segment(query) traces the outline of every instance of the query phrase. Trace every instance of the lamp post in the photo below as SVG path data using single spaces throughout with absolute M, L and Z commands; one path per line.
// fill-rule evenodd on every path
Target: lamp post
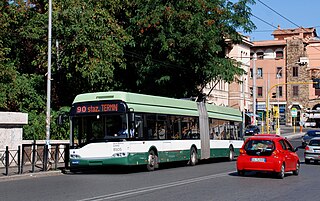
M 282 67 L 277 73 L 277 85 L 278 83 L 277 90 L 277 100 L 278 110 L 277 115 L 278 113 L 277 119 L 276 134 L 280 135 L 280 106 L 279 101 L 280 97 L 279 82 L 280 77 L 283 77 L 281 76 L 280 75 L 281 71 L 282 73 Z
M 45 165 L 45 171 L 47 170 L 48 154 L 48 150 L 50 143 L 50 129 L 51 113 L 50 115 L 51 107 L 50 103 L 51 101 L 51 50 L 52 30 L 51 32 L 52 24 L 52 0 L 49 0 L 49 7 L 48 26 L 48 63 L 47 82 L 47 92 L 46 117 L 46 143 L 44 163 Z
M 253 57 L 253 76 L 252 74 L 253 78 L 253 113 L 254 117 L 253 124 L 256 125 L 256 103 L 257 105 L 256 100 L 256 54 L 254 54 Z

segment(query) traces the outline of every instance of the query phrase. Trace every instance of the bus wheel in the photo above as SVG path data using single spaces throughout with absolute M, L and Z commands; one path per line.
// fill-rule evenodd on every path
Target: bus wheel
M 229 149 L 229 161 L 233 161 L 235 157 L 235 154 L 232 146 L 230 146 Z
M 190 166 L 194 166 L 198 163 L 197 152 L 195 148 L 196 147 L 192 147 L 190 151 L 190 158 L 188 163 Z
M 155 167 L 156 169 L 157 163 L 157 157 L 154 151 L 155 150 L 151 150 L 149 151 L 148 160 L 147 167 L 148 171 L 154 171 Z

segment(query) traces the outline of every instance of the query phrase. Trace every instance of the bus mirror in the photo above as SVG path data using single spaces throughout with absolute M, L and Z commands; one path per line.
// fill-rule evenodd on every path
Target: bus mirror
M 130 122 L 134 122 L 135 120 L 135 114 L 133 112 L 129 114 Z
M 130 108 L 129 111 L 129 122 L 135 122 L 135 117 L 134 110 Z
M 58 117 L 57 121 L 58 125 L 63 125 L 68 117 L 66 114 L 60 114 Z

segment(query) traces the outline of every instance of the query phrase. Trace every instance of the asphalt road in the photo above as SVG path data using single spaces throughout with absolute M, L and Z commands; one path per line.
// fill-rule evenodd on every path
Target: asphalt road
M 0 181 L 0 200 L 10 201 L 25 200 L 30 200 L 34 201 L 41 200 L 61 200 L 72 201 L 79 200 L 83 201 L 112 200 L 142 201 L 147 200 L 159 201 L 182 200 L 188 201 L 201 200 L 215 200 L 219 201 L 242 200 L 250 201 L 275 200 L 288 201 L 299 200 L 315 200 L 318 196 L 318 187 L 320 174 L 319 165 L 305 165 L 303 162 L 303 150 L 299 150 L 298 153 L 302 162 L 301 171 L 298 177 L 288 173 L 283 180 L 277 179 L 270 174 L 250 174 L 244 177 L 238 176 L 236 172 L 236 161 L 231 162 L 220 160 L 206 161 L 196 166 L 190 167 L 183 164 L 172 164 L 164 166 L 159 170 L 152 172 L 148 172 L 141 169 L 108 170 L 101 172 L 92 172 L 77 174 L 57 174 L 50 176 L 35 176 L 11 180 Z M 300 139 L 290 139 L 294 146 L 299 146 L 301 143 Z

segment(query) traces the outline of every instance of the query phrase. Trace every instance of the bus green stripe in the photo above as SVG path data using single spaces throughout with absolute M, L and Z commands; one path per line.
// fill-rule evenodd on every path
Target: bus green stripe
M 88 159 L 71 159 L 70 162 L 71 167 L 85 167 L 98 166 L 121 165 L 143 165 L 147 164 L 148 152 L 144 152 L 146 153 L 131 153 L 127 156 L 129 157 L 110 158 Z M 190 150 L 177 150 L 175 151 L 170 151 L 158 152 L 158 159 L 160 163 L 179 161 L 186 161 L 190 159 Z M 210 152 L 210 157 L 213 158 L 228 157 L 229 155 L 229 149 L 223 148 L 219 149 L 211 149 Z M 239 156 L 239 149 L 235 149 L 235 154 Z M 200 158 L 200 155 L 201 151 L 202 150 L 198 149 L 198 158 Z

